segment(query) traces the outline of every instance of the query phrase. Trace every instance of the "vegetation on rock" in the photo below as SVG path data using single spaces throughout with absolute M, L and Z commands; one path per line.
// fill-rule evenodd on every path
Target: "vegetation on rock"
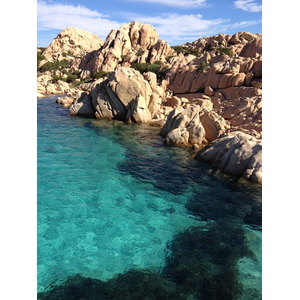
M 182 53 L 186 56 L 190 54 L 195 56 L 197 57 L 201 56 L 201 52 L 199 50 L 190 48 L 186 46 L 173 46 L 171 47 L 177 54 Z
M 66 68 L 70 63 L 71 62 L 65 59 L 61 61 L 55 61 L 51 62 L 49 61 L 42 65 L 43 66 L 38 67 L 38 71 L 41 72 L 51 71 L 60 70 Z
M 223 47 L 219 47 L 216 51 L 217 54 L 222 53 L 229 55 L 231 58 L 233 55 L 232 49 L 231 51 L 229 48 Z
M 142 74 L 146 72 L 152 72 L 156 74 L 157 75 L 157 79 L 160 80 L 164 79 L 164 78 L 166 71 L 170 68 L 167 66 L 160 67 L 162 66 L 162 62 L 160 61 L 156 61 L 156 62 L 152 64 L 148 63 L 135 63 L 130 66 Z
M 99 71 L 97 72 L 93 75 L 94 80 L 95 79 L 98 79 L 103 78 L 110 73 L 103 71 Z

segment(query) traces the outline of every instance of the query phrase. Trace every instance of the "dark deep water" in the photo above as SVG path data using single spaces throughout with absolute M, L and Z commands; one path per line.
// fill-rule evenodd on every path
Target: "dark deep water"
M 261 299 L 261 186 L 219 173 L 206 164 L 190 158 L 191 150 L 165 146 L 158 133 L 159 129 L 143 125 L 70 117 L 69 109 L 55 104 L 57 95 L 37 100 L 38 118 L 38 299 L 238 299 Z

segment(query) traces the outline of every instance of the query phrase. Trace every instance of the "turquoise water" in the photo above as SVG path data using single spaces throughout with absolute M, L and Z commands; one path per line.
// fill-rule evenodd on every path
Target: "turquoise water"
M 56 96 L 37 100 L 38 130 L 38 290 L 41 299 L 57 299 L 42 292 L 59 288 L 63 289 L 64 282 L 76 274 L 82 278 L 91 278 L 104 285 L 103 290 L 118 282 L 116 289 L 127 288 L 122 297 L 112 296 L 103 299 L 137 299 L 132 294 L 128 298 L 124 296 L 131 288 L 127 281 L 133 272 L 140 272 L 138 277 L 145 272 L 156 275 L 155 284 L 161 280 L 167 280 L 177 292 L 179 299 L 261 299 L 261 187 L 214 171 L 209 166 L 190 157 L 190 149 L 165 146 L 159 135 L 159 129 L 145 125 L 125 124 L 119 122 L 70 117 L 69 109 L 55 104 Z M 149 299 L 159 299 L 161 293 L 168 293 L 155 287 Z M 69 295 L 66 299 L 80 299 Z M 226 278 L 225 283 L 219 278 Z M 88 299 L 102 299 L 98 297 Z

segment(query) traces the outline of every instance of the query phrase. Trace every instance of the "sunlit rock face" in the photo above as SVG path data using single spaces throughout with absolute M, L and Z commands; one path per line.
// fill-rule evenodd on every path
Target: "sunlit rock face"
M 59 33 L 55 39 L 51 43 L 43 53 L 46 59 L 51 61 L 54 60 L 73 59 L 77 57 L 82 57 L 91 51 L 99 49 L 103 44 L 103 40 L 94 34 L 84 30 L 78 28 L 72 27 L 68 27 Z
M 169 44 L 164 41 L 159 40 L 159 36 L 155 29 L 152 25 L 140 23 L 142 22 L 132 21 L 134 22 L 127 23 L 121 26 L 119 30 L 112 29 L 107 37 L 105 42 L 99 50 L 89 54 L 84 57 L 79 65 L 79 69 L 83 70 L 81 76 L 83 79 L 94 74 L 100 70 L 107 72 L 114 71 L 119 65 L 128 66 L 135 62 L 141 63 L 148 62 L 152 63 L 159 60 L 165 60 L 165 57 L 175 52 L 171 48 Z
M 257 182 L 262 182 L 262 142 L 259 140 L 247 134 L 237 131 L 236 131 L 218 139 L 199 151 L 197 154 L 196 159 L 203 160 L 211 164 L 220 170 L 233 175 L 240 176 L 246 179 Z

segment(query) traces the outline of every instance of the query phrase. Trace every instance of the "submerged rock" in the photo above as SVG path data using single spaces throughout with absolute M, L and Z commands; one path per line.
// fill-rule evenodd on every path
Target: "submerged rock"
M 138 299 L 172 299 L 183 300 L 187 299 L 185 294 L 180 287 L 175 284 L 167 278 L 158 273 L 145 270 L 129 270 L 128 272 L 121 274 L 105 282 L 98 279 L 84 277 L 78 274 L 69 278 L 64 282 L 61 285 L 50 288 L 43 292 L 38 293 L 37 299 L 42 300 L 51 300 L 55 299 L 68 300 L 86 299 L 93 300 L 108 299 L 106 300 L 121 299 L 127 300 Z

